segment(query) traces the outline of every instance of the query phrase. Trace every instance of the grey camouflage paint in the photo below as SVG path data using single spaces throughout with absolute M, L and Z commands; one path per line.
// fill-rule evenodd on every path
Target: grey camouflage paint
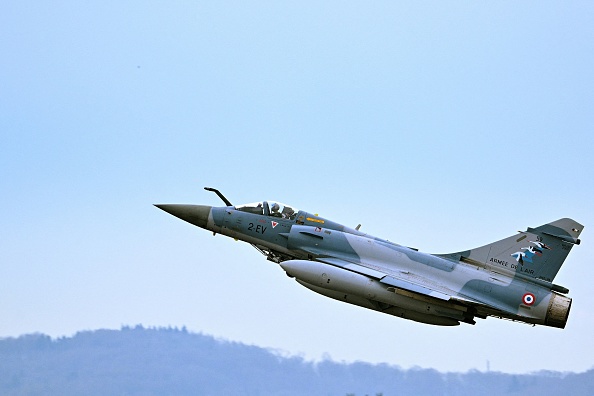
M 563 219 L 519 233 L 491 244 L 461 252 L 436 255 L 424 253 L 381 239 L 300 210 L 291 219 L 271 216 L 267 201 L 262 201 L 265 210 L 232 206 L 216 207 L 197 205 L 155 205 L 163 210 L 201 228 L 252 244 L 270 260 L 277 263 L 303 286 L 328 297 L 407 319 L 438 325 L 457 325 L 461 322 L 475 324 L 474 318 L 497 317 L 561 328 L 565 327 L 572 299 L 561 295 L 569 290 L 551 283 L 574 244 L 578 244 L 583 226 L 571 219 Z

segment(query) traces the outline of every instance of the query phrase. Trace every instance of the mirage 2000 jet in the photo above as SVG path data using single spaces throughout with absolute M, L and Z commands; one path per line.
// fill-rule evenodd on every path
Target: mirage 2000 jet
M 583 226 L 572 219 L 565 218 L 521 232 L 496 242 L 480 247 L 450 254 L 429 254 L 360 232 L 359 226 L 354 229 L 276 201 L 267 201 L 235 206 L 216 189 L 204 188 L 217 194 L 226 204 L 222 207 L 182 204 L 160 204 L 155 206 L 196 226 L 251 244 L 271 261 L 279 264 L 286 274 L 307 288 L 327 297 L 410 320 L 434 325 L 453 326 L 462 323 L 475 324 L 475 318 L 484 319 L 489 316 L 534 324 L 564 328 L 568 318 L 572 299 L 566 296 L 569 290 L 552 282 L 573 246 L 578 245 Z

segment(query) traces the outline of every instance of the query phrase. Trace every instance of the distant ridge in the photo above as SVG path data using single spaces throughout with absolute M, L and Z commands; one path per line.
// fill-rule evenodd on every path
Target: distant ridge
M 281 357 L 263 348 L 218 340 L 210 336 L 190 333 L 183 329 L 135 327 L 81 332 L 72 337 L 53 340 L 47 335 L 32 334 L 14 338 L 0 339 L 0 395 L 281 395 L 286 396 L 309 395 L 449 395 L 594 395 L 594 371 L 577 374 L 569 373 L 543 372 L 527 375 L 517 375 L 494 372 L 443 373 L 429 369 L 417 369 L 405 370 L 384 364 L 353 363 L 349 364 L 327 361 L 312 363 L 297 357 Z

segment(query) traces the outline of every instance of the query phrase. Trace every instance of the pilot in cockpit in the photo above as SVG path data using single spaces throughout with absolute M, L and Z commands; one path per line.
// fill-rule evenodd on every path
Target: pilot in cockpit
M 291 207 L 285 206 L 282 211 L 282 214 L 283 218 L 290 219 L 292 219 L 293 218 L 295 213 L 293 209 Z
M 276 217 L 282 217 L 281 213 L 279 212 L 280 208 L 279 204 L 274 202 L 271 208 L 271 216 Z

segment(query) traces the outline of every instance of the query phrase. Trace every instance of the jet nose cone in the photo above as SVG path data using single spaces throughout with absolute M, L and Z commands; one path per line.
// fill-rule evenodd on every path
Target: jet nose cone
M 155 206 L 185 221 L 202 228 L 206 228 L 207 226 L 210 213 L 212 207 L 204 205 L 175 204 L 155 204 Z

